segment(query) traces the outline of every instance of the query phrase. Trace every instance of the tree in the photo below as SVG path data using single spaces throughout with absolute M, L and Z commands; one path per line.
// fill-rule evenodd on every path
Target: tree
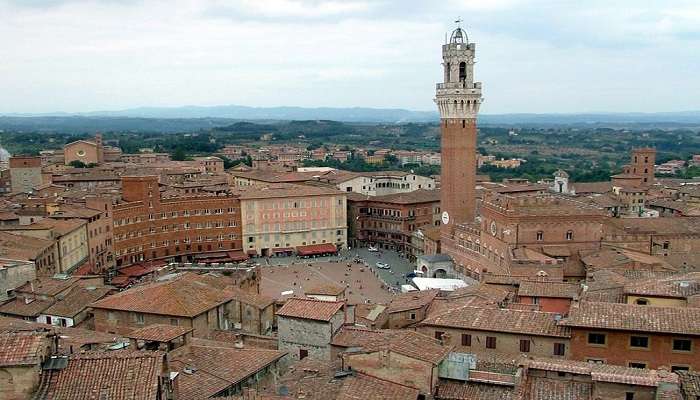
M 174 161 L 184 161 L 186 158 L 186 154 L 182 148 L 177 148 L 171 155 L 171 159 Z
M 385 154 L 384 161 L 385 163 L 391 165 L 397 164 L 399 160 L 398 159 L 395 155 L 391 154 L 387 154 L 386 156 Z
M 87 168 L 88 166 L 83 162 L 79 160 L 73 160 L 67 164 L 74 168 Z

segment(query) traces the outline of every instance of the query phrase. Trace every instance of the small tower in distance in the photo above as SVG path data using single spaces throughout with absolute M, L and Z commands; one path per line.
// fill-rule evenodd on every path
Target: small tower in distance
M 442 46 L 444 78 L 442 83 L 437 84 L 435 102 L 439 110 L 441 121 L 441 188 L 442 234 L 451 234 L 455 223 L 469 223 L 474 221 L 476 210 L 476 198 L 475 194 L 476 172 L 477 115 L 482 101 L 481 82 L 474 82 L 475 43 L 469 43 L 467 34 L 459 25 L 451 34 L 448 42 Z

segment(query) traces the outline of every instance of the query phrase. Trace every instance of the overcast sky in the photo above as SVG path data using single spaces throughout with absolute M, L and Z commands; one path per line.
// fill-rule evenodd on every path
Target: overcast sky
M 470 40 L 477 43 L 476 78 L 484 84 L 484 113 L 627 111 L 679 111 L 700 109 L 700 1 L 593 0 L 549 1 L 523 0 L 340 0 L 324 1 L 302 0 L 113 0 L 91 1 L 63 0 L 0 0 L 0 113 L 109 110 L 146 106 L 212 105 L 236 104 L 254 106 L 359 106 L 433 110 L 434 84 L 442 78 L 440 46 L 460 15 Z

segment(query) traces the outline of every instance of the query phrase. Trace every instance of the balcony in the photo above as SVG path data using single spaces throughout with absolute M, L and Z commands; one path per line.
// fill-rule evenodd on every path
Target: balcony
M 482 86 L 481 82 L 471 83 L 463 81 L 458 82 L 436 83 L 436 90 L 453 89 L 464 89 L 466 90 L 473 89 L 475 94 L 477 90 L 480 91 Z
M 360 213 L 359 216 L 361 218 L 368 218 L 380 220 L 393 221 L 410 221 L 415 220 L 416 216 L 392 216 L 388 215 L 372 214 Z

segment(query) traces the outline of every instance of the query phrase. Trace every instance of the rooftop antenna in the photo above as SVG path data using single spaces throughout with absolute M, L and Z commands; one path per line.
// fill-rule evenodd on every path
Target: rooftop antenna
M 458 28 L 461 28 L 461 23 L 464 21 L 460 18 L 462 17 L 458 17 L 456 21 L 455 19 L 455 23 L 456 23 Z

